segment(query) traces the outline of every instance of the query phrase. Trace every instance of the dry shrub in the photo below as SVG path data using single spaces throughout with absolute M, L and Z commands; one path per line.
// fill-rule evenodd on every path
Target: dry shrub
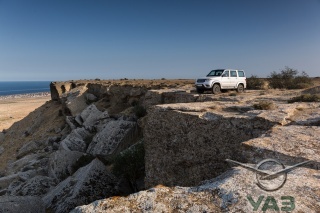
M 247 78 L 247 89 L 264 89 L 265 85 L 265 81 L 263 79 L 259 78 L 255 75 L 250 76 L 252 77 Z
M 276 108 L 275 104 L 271 101 L 264 100 L 260 101 L 252 106 L 255 107 L 253 108 L 260 110 L 271 110 Z
M 312 85 L 312 80 L 308 75 L 307 73 L 303 71 L 300 75 L 298 70 L 290 68 L 286 66 L 285 68 L 278 73 L 274 71 L 273 71 L 269 77 L 269 84 L 271 88 L 286 89 L 301 89 L 309 87 Z

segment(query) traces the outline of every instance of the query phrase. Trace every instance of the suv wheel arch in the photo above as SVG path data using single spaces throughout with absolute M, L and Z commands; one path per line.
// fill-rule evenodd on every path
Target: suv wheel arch
M 219 83 L 214 83 L 212 87 L 212 93 L 215 94 L 219 94 L 221 91 L 221 87 Z

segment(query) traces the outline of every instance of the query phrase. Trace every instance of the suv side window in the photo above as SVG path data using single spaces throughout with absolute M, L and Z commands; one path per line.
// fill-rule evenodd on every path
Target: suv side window
M 229 71 L 225 71 L 222 76 L 223 77 L 229 77 Z
M 231 77 L 237 77 L 237 72 L 235 71 L 231 71 Z
M 238 71 L 238 76 L 241 77 L 245 77 L 244 72 L 242 71 Z

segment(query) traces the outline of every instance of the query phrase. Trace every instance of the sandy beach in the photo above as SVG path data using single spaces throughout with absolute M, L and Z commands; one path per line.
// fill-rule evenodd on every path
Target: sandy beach
M 45 102 L 50 100 L 50 93 L 46 92 L 44 93 L 35 93 L 19 95 L 0 96 L 0 132 L 4 129 L 8 129 L 12 124 L 22 119 L 37 108 L 44 104 Z

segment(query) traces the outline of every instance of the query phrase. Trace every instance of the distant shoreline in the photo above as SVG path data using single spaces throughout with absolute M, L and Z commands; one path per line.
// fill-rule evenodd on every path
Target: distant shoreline
M 32 98 L 41 97 L 50 96 L 50 92 L 35 92 L 37 93 L 32 93 L 18 94 L 4 95 L 0 95 L 0 100 L 12 99 L 23 98 Z

